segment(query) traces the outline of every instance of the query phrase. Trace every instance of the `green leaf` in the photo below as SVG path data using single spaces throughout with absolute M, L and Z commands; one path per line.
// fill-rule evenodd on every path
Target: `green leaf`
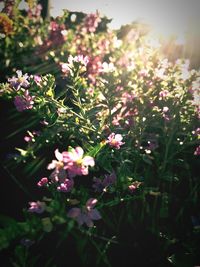
M 49 217 L 46 217 L 41 220 L 42 221 L 43 229 L 45 232 L 51 232 L 53 228 L 53 225 Z
M 5 230 L 0 229 L 0 250 L 7 248 L 9 245 L 9 240 L 8 240 L 6 235 L 4 231 Z
M 89 152 L 86 154 L 92 157 L 95 157 L 101 150 L 106 144 L 105 142 L 101 142 L 94 147 L 90 148 Z

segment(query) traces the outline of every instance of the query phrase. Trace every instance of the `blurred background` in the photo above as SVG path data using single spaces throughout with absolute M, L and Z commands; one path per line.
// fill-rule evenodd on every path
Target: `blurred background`
M 62 10 L 65 9 L 75 12 L 92 13 L 96 12 L 98 10 L 101 16 L 105 16 L 109 19 L 112 19 L 109 25 L 110 28 L 115 29 L 120 29 L 124 25 L 135 23 L 143 27 L 147 27 L 152 37 L 161 41 L 164 53 L 169 60 L 174 60 L 178 58 L 186 58 L 190 60 L 190 67 L 198 69 L 200 65 L 200 0 L 41 0 L 39 1 L 43 8 L 42 13 L 43 17 L 53 16 L 54 17 L 62 15 Z M 22 1 L 21 6 L 23 8 L 28 4 Z M 3 3 L 0 0 L 0 7 Z M 128 28 L 124 28 L 125 32 Z
M 67 9 L 71 11 L 75 11 L 87 13 L 95 12 L 97 10 L 103 15 L 104 15 L 111 19 L 110 27 L 113 29 L 118 29 L 123 25 L 129 24 L 136 21 L 147 24 L 150 26 L 152 36 L 155 38 L 161 38 L 163 43 L 163 48 L 166 55 L 170 59 L 181 57 L 190 59 L 192 69 L 193 68 L 199 68 L 200 66 L 200 0 L 116 0 L 61 0 L 40 1 L 48 7 L 48 13 L 52 16 L 57 16 L 61 15 L 63 9 Z

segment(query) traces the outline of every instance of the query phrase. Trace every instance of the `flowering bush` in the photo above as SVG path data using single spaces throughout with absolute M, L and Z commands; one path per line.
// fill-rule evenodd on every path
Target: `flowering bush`
M 66 11 L 62 17 L 43 20 L 40 15 L 41 7 L 35 1 L 28 1 L 28 9 L 19 11 L 13 1 L 9 1 L 9 12 L 2 13 L 0 23 L 4 26 L 0 41 L 2 61 L 5 65 L 0 90 L 2 99 L 11 105 L 12 116 L 8 122 L 12 124 L 14 119 L 19 129 L 11 134 L 11 138 L 17 136 L 15 147 L 16 154 L 3 161 L 6 169 L 12 173 L 19 171 L 20 175 L 18 182 L 22 186 L 27 176 L 31 177 L 37 190 L 35 194 L 40 200 L 35 198 L 24 204 L 24 221 L 11 220 L 4 224 L 6 220 L 2 215 L 0 249 L 15 246 L 14 266 L 39 265 L 31 260 L 36 246 L 51 233 L 61 233 L 57 240 L 57 248 L 68 238 L 75 240 L 83 266 L 95 265 L 100 266 L 109 266 L 122 260 L 122 265 L 129 266 L 125 261 L 130 247 L 135 249 L 135 255 L 139 255 L 142 264 L 140 237 L 136 234 L 142 225 L 142 233 L 151 234 L 166 251 L 162 258 L 153 258 L 152 263 L 156 266 L 168 266 L 160 260 L 179 266 L 181 259 L 173 248 L 173 244 L 179 246 L 188 264 L 196 264 L 196 235 L 199 235 L 198 190 L 200 186 L 197 167 L 199 163 L 200 147 L 199 141 L 200 95 L 199 85 L 200 77 L 199 71 L 190 68 L 187 60 L 168 61 L 163 55 L 159 47 L 153 47 L 147 35 L 136 27 L 127 33 L 111 30 L 105 26 L 106 19 L 97 14 L 83 15 L 78 22 L 71 19 L 71 13 Z M 116 257 L 116 262 L 109 255 L 116 245 L 119 249 L 121 258 Z M 92 244 L 95 259 L 86 252 L 86 246 Z M 47 264 L 46 259 L 42 258 L 45 266 L 53 266 L 54 259 Z M 7 22 L 13 30 L 6 27 Z M 187 257 L 188 253 L 193 259 Z

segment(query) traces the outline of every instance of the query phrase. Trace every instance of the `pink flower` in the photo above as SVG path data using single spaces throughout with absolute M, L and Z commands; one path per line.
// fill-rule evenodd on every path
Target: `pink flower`
M 143 183 L 141 182 L 136 181 L 134 182 L 130 185 L 129 184 L 128 188 L 130 192 L 130 193 L 134 193 L 137 188 L 138 190 L 139 186 Z
M 61 185 L 57 186 L 57 190 L 61 192 L 67 192 L 71 191 L 74 185 L 74 183 L 73 179 L 65 179 L 64 182 L 63 182 L 59 184 Z
M 52 160 L 52 161 L 49 165 L 48 163 L 47 169 L 51 170 L 52 169 L 60 169 L 64 167 L 63 158 L 62 152 L 61 154 L 57 148 L 55 151 L 55 156 L 57 160 Z
M 133 184 L 132 184 L 128 186 L 129 191 L 132 193 L 136 190 L 136 186 Z
M 86 67 L 89 61 L 89 60 L 88 56 L 78 55 L 73 57 L 71 54 L 68 58 L 68 66 L 72 68 L 74 64 L 75 63 L 79 63 Z
M 51 174 L 49 178 L 50 178 L 52 182 L 57 182 L 64 183 L 65 179 L 67 179 L 67 174 L 65 169 L 64 168 L 63 156 L 62 153 L 59 152 L 57 148 L 55 151 L 55 156 L 57 160 L 52 160 L 52 161 L 47 167 L 48 170 L 54 170 Z
M 24 96 L 16 96 L 14 100 L 14 105 L 15 103 L 16 109 L 20 112 L 21 112 L 28 109 L 32 109 L 33 108 L 34 100 L 33 102 L 34 97 L 29 95 L 29 91 L 27 89 L 24 93 Z
M 56 168 L 51 174 L 49 178 L 50 178 L 53 183 L 57 183 L 58 182 L 62 183 L 66 180 L 64 179 L 67 179 L 67 175 L 66 170 L 65 170 L 62 168 Z
M 112 147 L 118 149 L 120 149 L 120 146 L 124 144 L 124 142 L 122 142 L 123 137 L 121 136 L 123 135 L 119 134 L 111 133 L 108 137 L 107 143 Z
M 195 131 L 195 133 L 197 136 L 200 135 L 200 128 L 197 128 Z
M 68 63 L 60 63 L 62 73 L 67 74 L 70 72 L 70 68 Z
M 28 142 L 34 142 L 35 141 L 34 137 L 37 136 L 41 135 L 40 134 L 40 132 L 38 131 L 34 131 L 32 132 L 28 131 L 26 136 L 24 138 L 25 141 Z
M 160 98 L 162 99 L 166 98 L 169 94 L 169 91 L 167 90 L 162 90 L 159 94 Z
M 113 185 L 116 181 L 116 175 L 114 172 L 110 174 L 104 176 L 104 179 L 95 178 L 93 179 L 94 181 L 93 187 L 97 192 L 101 192 L 106 188 Z
M 41 14 L 42 6 L 43 5 L 40 4 L 36 5 L 28 9 L 28 14 L 29 18 L 35 18 L 33 17 L 38 18 L 39 18 Z
M 194 155 L 200 155 L 200 144 L 196 149 L 194 153 Z
M 80 63 L 85 66 L 87 66 L 87 65 L 89 61 L 89 60 L 88 56 L 78 55 L 79 56 L 75 56 L 73 59 L 74 62 Z
M 68 171 L 69 177 L 73 177 L 77 175 L 79 176 L 82 175 L 88 175 L 88 168 L 89 166 L 93 167 L 95 164 L 94 160 L 92 157 L 88 156 L 83 157 L 84 153 L 83 148 L 79 147 L 74 148 L 76 149 L 72 148 L 69 152 L 64 152 L 62 153 L 64 165 L 64 169 L 65 169 Z
M 33 136 L 32 138 L 29 134 L 29 136 L 25 136 L 24 139 L 26 142 L 31 142 L 33 140 Z
M 42 81 L 42 80 L 41 76 L 37 75 L 34 75 L 33 77 L 34 81 L 38 86 L 42 87 L 41 83 Z
M 38 187 L 42 187 L 47 185 L 48 183 L 48 178 L 46 177 L 44 177 L 37 183 Z
M 85 71 L 86 71 L 86 67 L 89 62 L 89 58 L 87 56 L 79 55 L 73 57 L 71 54 L 68 58 L 68 62 L 66 63 L 60 63 L 61 69 L 61 70 L 63 73 L 63 74 L 67 75 L 68 73 L 72 74 L 72 71 L 73 67 L 77 67 L 78 66 L 80 70 Z
M 29 202 L 30 207 L 29 207 L 28 211 L 34 213 L 39 213 L 39 214 L 43 212 L 45 210 L 46 204 L 43 202 L 38 201 L 36 202 Z
M 99 56 L 93 56 L 95 57 L 90 57 L 90 59 L 87 65 L 87 75 L 91 83 L 94 84 L 96 83 L 96 77 L 101 73 L 103 69 L 102 68 L 102 58 Z
M 101 216 L 98 210 L 93 207 L 97 204 L 97 199 L 91 198 L 86 202 L 86 204 L 82 209 L 78 208 L 74 208 L 70 209 L 70 210 L 67 215 L 69 216 L 67 217 L 73 218 L 77 221 L 80 226 L 85 223 L 88 227 L 93 227 L 94 223 L 93 224 L 93 220 L 97 220 L 101 219 Z
M 125 104 L 130 103 L 134 102 L 133 101 L 136 97 L 136 95 L 132 93 L 125 92 L 123 93 L 122 94 L 121 98 L 123 103 Z
M 29 80 L 29 77 L 27 73 L 23 75 L 22 76 L 22 71 L 18 70 L 15 72 L 17 73 L 17 77 L 13 77 L 8 79 L 8 81 L 12 87 L 18 91 L 21 87 L 26 88 L 28 88 L 30 84 L 28 80 Z
M 84 31 L 92 33 L 96 31 L 96 29 L 98 26 L 101 20 L 101 19 L 98 13 L 94 14 L 96 13 L 90 13 L 92 14 L 88 14 L 85 18 L 84 23 L 84 27 L 83 29 Z
M 163 106 L 163 113 L 167 113 L 169 110 L 169 108 L 165 106 L 164 108 Z

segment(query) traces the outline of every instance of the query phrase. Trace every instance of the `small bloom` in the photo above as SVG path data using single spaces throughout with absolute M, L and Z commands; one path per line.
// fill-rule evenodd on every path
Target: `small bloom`
M 68 73 L 72 74 L 73 72 L 73 68 L 78 66 L 81 71 L 86 71 L 86 67 L 89 62 L 89 58 L 87 56 L 79 55 L 73 57 L 71 54 L 68 58 L 68 62 L 66 63 L 60 63 L 61 70 L 63 73 L 63 74 L 67 75 Z
M 196 149 L 194 153 L 194 155 L 200 155 L 200 144 Z
M 105 179 L 104 177 L 103 183 L 105 187 L 112 185 L 116 182 L 116 175 L 113 171 L 113 173 L 105 175 Z
M 60 63 L 61 70 L 64 74 L 68 74 L 70 72 L 70 68 L 68 63 Z
M 115 71 L 115 67 L 113 63 L 111 62 L 112 63 L 103 62 L 102 67 L 102 72 L 106 73 L 113 72 Z
M 143 183 L 141 182 L 136 181 L 134 182 L 130 185 L 129 184 L 128 188 L 130 192 L 130 193 L 134 193 L 137 188 L 138 190 L 139 186 Z
M 60 192 L 61 190 L 61 189 L 68 186 L 66 183 L 67 178 L 67 174 L 65 168 L 64 170 L 63 153 L 60 153 L 58 149 L 56 149 L 55 152 L 55 156 L 57 160 L 52 160 L 52 161 L 49 165 L 48 163 L 47 169 L 51 170 L 55 169 L 54 170 L 51 174 L 49 178 L 50 178 L 52 182 L 59 182 L 63 184 L 59 187 Z
M 136 190 L 136 186 L 133 184 L 132 184 L 128 186 L 129 191 L 132 193 Z
M 94 177 L 93 182 L 94 180 L 94 184 L 92 186 L 96 192 L 102 192 L 104 189 L 105 188 L 103 184 L 103 181 L 99 178 Z
M 25 91 L 23 96 L 16 96 L 14 100 L 14 102 L 16 109 L 20 112 L 24 111 L 25 110 L 31 109 L 33 108 L 34 100 L 33 102 L 34 98 L 34 97 L 29 95 L 29 93 L 28 90 Z
M 85 223 L 88 227 L 93 227 L 94 223 L 93 224 L 93 220 L 97 220 L 101 219 L 101 216 L 99 212 L 96 208 L 94 208 L 97 202 L 97 199 L 91 198 L 86 202 L 86 204 L 82 209 L 78 208 L 74 208 L 70 209 L 67 215 L 69 216 L 67 217 L 73 218 L 77 221 L 80 226 Z
M 116 176 L 114 172 L 113 173 L 106 175 L 105 175 L 103 180 L 95 177 L 93 180 L 94 180 L 93 188 L 95 189 L 95 191 L 100 192 L 101 192 L 106 188 L 112 185 L 116 182 Z
M 165 106 L 164 108 L 163 106 L 163 112 L 166 113 L 169 111 L 169 108 Z
M 26 136 L 25 135 L 24 140 L 29 143 L 30 142 L 31 142 L 33 138 L 30 136 Z
M 17 73 L 17 77 L 14 76 L 14 77 L 8 79 L 9 84 L 10 82 L 11 87 L 12 87 L 18 91 L 21 87 L 26 88 L 28 88 L 30 84 L 28 80 L 29 80 L 29 77 L 27 73 L 23 75 L 22 76 L 22 71 L 18 70 L 15 72 Z
M 88 156 L 84 156 L 84 152 L 82 148 L 80 147 L 76 147 L 75 149 L 73 148 L 68 152 L 64 152 L 62 153 L 64 165 L 64 169 L 65 169 L 68 171 L 69 177 L 73 177 L 77 175 L 88 175 L 88 168 L 89 166 L 93 167 L 95 164 L 93 157 Z
M 195 131 L 195 133 L 197 136 L 200 135 L 200 128 L 197 128 Z
M 90 57 L 90 59 L 87 65 L 87 75 L 91 83 L 94 84 L 96 83 L 96 78 L 102 71 L 102 58 L 100 56 L 96 56 L 94 57 Z
M 44 212 L 46 205 L 44 202 L 36 201 L 38 202 L 29 202 L 30 207 L 29 207 L 28 211 L 33 213 L 37 213 L 39 214 Z
M 41 14 L 42 6 L 41 4 L 37 4 L 37 5 L 31 7 L 31 5 L 28 10 L 28 14 L 29 18 L 39 18 Z
M 120 149 L 120 146 L 124 144 L 124 142 L 122 142 L 123 137 L 121 136 L 123 135 L 119 134 L 111 133 L 108 137 L 107 143 L 112 147 L 118 149 Z
M 41 135 L 40 134 L 40 132 L 38 131 L 34 131 L 32 132 L 28 131 L 26 136 L 24 138 L 25 141 L 28 142 L 34 142 L 35 141 L 34 137 L 37 136 Z
M 41 87 L 41 84 L 42 80 L 41 76 L 37 75 L 33 75 L 35 76 L 33 78 L 36 84 Z
M 74 183 L 73 179 L 65 179 L 64 182 L 63 182 L 59 184 L 61 185 L 57 186 L 57 190 L 61 192 L 67 192 L 71 191 L 74 185 Z
M 50 178 L 53 183 L 57 183 L 58 182 L 62 183 L 66 180 L 64 179 L 67 179 L 67 175 L 66 170 L 65 170 L 62 168 L 56 168 L 51 174 L 49 178 Z
M 159 93 L 159 97 L 162 99 L 164 99 L 169 95 L 169 91 L 167 90 L 163 90 Z
M 85 31 L 91 33 L 95 32 L 101 20 L 101 19 L 98 12 L 94 13 L 92 13 L 87 15 L 84 20 L 84 24 L 83 31 Z
M 47 185 L 48 183 L 48 178 L 46 177 L 44 177 L 37 183 L 38 187 L 42 187 Z
M 75 56 L 73 59 L 74 62 L 76 62 L 80 63 L 85 66 L 87 66 L 87 65 L 89 61 L 89 60 L 88 56 L 78 55 L 79 56 Z

